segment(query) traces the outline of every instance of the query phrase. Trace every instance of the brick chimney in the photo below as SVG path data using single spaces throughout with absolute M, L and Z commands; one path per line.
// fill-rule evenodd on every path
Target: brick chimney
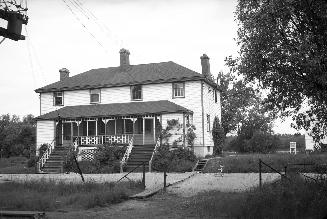
M 199 58 L 201 59 L 202 73 L 208 80 L 212 80 L 212 76 L 210 70 L 210 66 L 209 57 L 205 54 L 204 54 Z
M 59 70 L 60 74 L 60 81 L 62 81 L 66 79 L 67 78 L 69 78 L 69 73 L 70 73 L 68 69 L 64 68 L 63 68 Z
M 120 66 L 122 71 L 123 69 L 123 71 L 127 69 L 127 68 L 130 64 L 129 59 L 130 52 L 126 49 L 123 48 L 119 51 L 120 55 Z

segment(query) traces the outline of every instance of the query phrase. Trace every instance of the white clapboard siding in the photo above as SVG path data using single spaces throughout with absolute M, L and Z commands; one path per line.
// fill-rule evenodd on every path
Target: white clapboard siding
M 221 115 L 220 96 L 220 92 L 217 92 L 217 103 L 215 102 L 214 89 L 209 85 L 205 83 L 204 84 L 203 88 L 203 92 L 204 98 L 203 96 L 204 112 L 204 142 L 205 146 L 204 150 L 204 154 L 212 154 L 214 145 L 212 135 L 212 130 L 214 119 L 217 115 L 221 123 Z M 207 115 L 210 115 L 210 130 L 208 133 L 207 128 Z
M 143 101 L 151 101 L 168 100 L 184 107 L 194 112 L 193 113 L 192 121 L 196 128 L 195 132 L 197 137 L 194 143 L 195 150 L 199 151 L 198 155 L 205 156 L 207 150 L 207 146 L 213 147 L 213 143 L 211 133 L 206 131 L 206 115 L 210 113 L 211 128 L 216 114 L 221 120 L 220 101 L 220 96 L 218 96 L 218 103 L 214 103 L 214 95 L 212 91 L 209 94 L 208 90 L 209 84 L 203 83 L 204 127 L 202 127 L 202 116 L 201 93 L 201 81 L 189 81 L 185 83 L 185 98 L 172 98 L 172 83 L 151 84 L 142 86 L 143 96 Z M 120 103 L 124 103 L 131 102 L 130 86 L 122 86 L 124 87 L 102 88 L 101 91 L 101 104 Z M 90 104 L 90 93 L 88 89 L 87 90 L 69 91 L 64 91 L 64 106 L 84 105 Z M 53 92 L 41 93 L 41 115 L 58 109 L 63 106 L 53 106 Z M 204 145 L 203 144 L 203 137 L 202 130 L 204 130 Z
M 37 151 L 42 144 L 46 143 L 51 144 L 53 141 L 55 137 L 55 122 L 53 121 L 37 121 L 37 137 L 36 141 L 37 141 L 36 147 Z

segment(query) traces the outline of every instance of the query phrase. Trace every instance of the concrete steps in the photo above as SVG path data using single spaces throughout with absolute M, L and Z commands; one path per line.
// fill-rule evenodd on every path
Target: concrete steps
M 143 162 L 145 162 L 145 167 L 147 172 L 149 168 L 149 162 L 150 160 L 155 147 L 155 145 L 154 144 L 150 144 L 148 145 L 134 145 L 128 160 L 126 168 L 127 168 L 127 171 L 131 171 L 132 170 Z M 139 166 L 135 171 L 139 172 L 142 171 L 143 171 L 143 166 Z
M 49 158 L 41 169 L 43 173 L 62 173 L 63 171 L 63 165 L 65 157 L 67 154 L 69 150 L 69 148 L 67 147 L 58 146 L 56 147 L 55 147 Z

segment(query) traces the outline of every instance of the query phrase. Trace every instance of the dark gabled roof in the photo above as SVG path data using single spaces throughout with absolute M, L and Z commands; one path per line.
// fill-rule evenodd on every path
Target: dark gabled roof
M 131 65 L 123 72 L 120 67 L 114 67 L 95 69 L 73 76 L 62 81 L 59 81 L 35 90 L 35 92 L 41 93 L 44 92 L 49 92 L 63 90 L 72 90 L 119 86 L 138 84 L 158 83 L 179 81 L 200 80 L 205 80 L 204 76 L 194 71 L 170 61 L 171 62 L 153 63 L 149 64 Z
M 193 113 L 193 112 L 181 106 L 166 100 L 161 101 L 137 102 L 121 103 L 105 104 L 89 105 L 67 106 L 40 116 L 35 119 L 40 120 L 53 120 L 58 119 L 59 114 L 61 119 L 85 118 L 98 117 L 120 116 L 133 115 L 159 114 L 172 113 Z

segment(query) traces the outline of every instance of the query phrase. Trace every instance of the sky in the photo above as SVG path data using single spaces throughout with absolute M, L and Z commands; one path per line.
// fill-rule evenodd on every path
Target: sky
M 28 114 L 39 115 L 39 96 L 33 91 L 36 89 L 59 80 L 59 68 L 69 68 L 71 76 L 96 68 L 119 66 L 119 49 L 126 48 L 131 52 L 130 59 L 131 64 L 139 64 L 172 61 L 201 73 L 200 56 L 205 53 L 210 57 L 211 72 L 215 76 L 221 71 L 228 71 L 223 62 L 226 56 L 237 55 L 237 46 L 235 41 L 237 29 L 234 15 L 236 0 L 130 0 L 27 0 L 29 21 L 23 28 L 22 34 L 26 36 L 26 40 L 14 41 L 7 39 L 0 45 L 0 97 L 3 102 L 0 106 L 0 114 L 8 113 L 23 116 Z M 277 121 L 274 130 L 279 133 L 294 133 L 297 131 L 289 127 L 290 119 L 284 122 Z M 7 23 L 0 19 L 0 26 L 4 27 Z

